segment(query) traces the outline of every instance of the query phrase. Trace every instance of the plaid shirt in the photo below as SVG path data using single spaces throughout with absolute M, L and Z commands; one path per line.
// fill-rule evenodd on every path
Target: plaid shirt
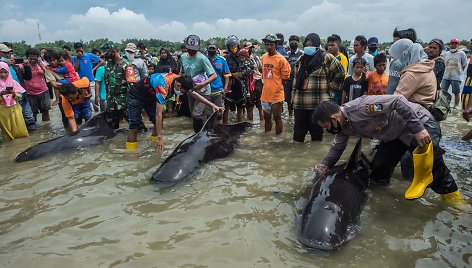
M 319 69 L 314 71 L 307 77 L 308 83 L 306 89 L 296 89 L 295 86 L 297 82 L 297 77 L 300 66 L 302 56 L 295 65 L 294 79 L 292 95 L 294 98 L 293 105 L 294 109 L 313 110 L 320 103 L 324 101 L 331 101 L 336 92 L 341 92 L 345 74 L 344 68 L 341 64 L 333 55 L 326 53 L 324 59 L 323 65 Z

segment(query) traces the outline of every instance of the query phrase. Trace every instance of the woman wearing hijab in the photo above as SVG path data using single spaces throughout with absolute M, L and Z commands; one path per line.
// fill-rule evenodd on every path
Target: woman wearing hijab
M 401 70 L 399 83 L 394 93 L 395 94 L 401 94 L 410 101 L 419 104 L 428 109 L 433 105 L 435 100 L 437 87 L 436 77 L 433 70 L 435 64 L 433 60 L 428 60 L 422 46 L 418 43 L 414 43 L 408 39 L 401 39 L 393 43 L 389 51 L 394 60 L 399 60 L 405 67 Z
M 316 122 L 312 122 L 312 114 L 316 106 L 324 101 L 330 101 L 336 92 L 341 91 L 344 79 L 344 68 L 336 58 L 332 54 L 326 53 L 320 49 L 320 38 L 316 33 L 311 33 L 307 35 L 303 44 L 304 48 L 304 53 L 295 64 L 293 89 L 292 94 L 292 100 L 294 111 L 294 121 L 295 119 L 293 139 L 296 142 L 303 143 L 307 132 L 310 132 L 312 141 L 322 141 L 323 130 Z
M 156 65 L 155 72 L 160 73 L 167 73 L 171 72 L 177 74 L 179 73 L 178 66 L 177 62 L 175 60 L 168 50 L 165 48 L 161 48 L 160 51 L 160 58 L 158 64 Z
M 2 130 L 2 135 L 4 140 L 11 140 L 22 137 L 27 137 L 28 133 L 25 122 L 22 115 L 22 110 L 20 105 L 17 101 L 21 99 L 21 94 L 25 92 L 25 89 L 11 77 L 9 66 L 5 62 L 0 62 L 0 127 Z

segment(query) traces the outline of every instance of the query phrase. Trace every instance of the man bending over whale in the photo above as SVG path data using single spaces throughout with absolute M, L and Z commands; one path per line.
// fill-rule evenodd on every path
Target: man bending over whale
M 92 116 L 91 106 L 89 101 L 91 96 L 89 85 L 89 80 L 85 77 L 80 80 L 70 83 L 66 83 L 61 85 L 59 90 L 62 96 L 61 101 L 65 117 L 67 118 L 67 130 L 71 133 L 77 131 L 77 125 L 81 124 L 82 120 L 88 121 Z
M 340 106 L 331 102 L 323 102 L 314 109 L 313 120 L 329 132 L 336 135 L 329 151 L 322 163 L 315 165 L 313 169 L 319 176 L 323 176 L 329 168 L 333 167 L 340 157 L 345 149 L 350 136 L 354 136 L 378 139 L 381 143 L 371 163 L 372 172 L 370 177 L 372 181 L 384 185 L 388 185 L 395 167 L 404 153 L 408 150 L 412 152 L 415 165 L 414 180 L 405 194 L 405 199 L 415 199 L 421 197 L 428 186 L 434 191 L 442 196 L 444 201 L 460 201 L 460 192 L 443 159 L 444 150 L 438 145 L 441 138 L 441 130 L 429 111 L 420 105 L 410 102 L 402 95 L 388 95 L 384 96 L 363 96 Z
M 127 94 L 129 131 L 126 146 L 127 150 L 137 150 L 137 135 L 141 126 L 141 112 L 144 108 L 154 126 L 151 137 L 151 140 L 156 142 L 156 148 L 162 151 L 164 146 L 163 131 L 163 112 L 166 101 L 171 94 L 171 92 L 175 89 L 177 95 L 181 92 L 186 93 L 198 101 L 210 107 L 215 111 L 224 110 L 224 108 L 215 105 L 199 94 L 193 91 L 194 85 L 192 78 L 185 76 L 181 76 L 171 73 L 155 73 L 135 84 L 130 88 Z

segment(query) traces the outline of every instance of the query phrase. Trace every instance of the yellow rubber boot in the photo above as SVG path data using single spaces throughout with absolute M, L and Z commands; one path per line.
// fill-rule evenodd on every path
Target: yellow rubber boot
M 465 204 L 465 201 L 461 198 L 460 191 L 461 190 L 459 190 L 454 191 L 454 192 L 446 194 L 441 194 L 443 201 L 449 204 L 455 205 L 458 204 Z
M 414 150 L 413 154 L 414 170 L 414 176 L 413 180 L 411 184 L 405 193 L 405 198 L 410 200 L 420 198 L 424 194 L 425 190 L 429 184 L 433 181 L 433 177 L 432 173 L 434 157 L 433 148 L 431 141 L 429 144 L 423 147 L 418 147 Z
M 160 136 L 156 136 L 152 135 L 151 134 L 150 139 L 152 142 L 157 142 L 157 141 L 159 137 Z
M 126 150 L 133 151 L 137 150 L 137 142 L 126 142 Z

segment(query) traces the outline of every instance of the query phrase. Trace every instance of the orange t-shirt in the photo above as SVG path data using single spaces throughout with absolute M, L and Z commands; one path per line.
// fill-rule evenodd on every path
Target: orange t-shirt
M 264 83 L 261 97 L 261 101 L 268 102 L 279 102 L 284 101 L 284 90 L 282 81 L 289 79 L 291 70 L 289 63 L 284 56 L 278 53 L 270 57 L 267 52 L 261 57 L 262 71 L 262 78 Z
M 378 71 L 372 71 L 367 73 L 369 77 L 368 80 L 368 95 L 385 95 L 388 83 L 389 75 L 385 72 L 381 75 L 376 72 Z
M 62 95 L 61 102 L 63 108 L 64 114 L 67 118 L 74 118 L 74 112 L 72 108 L 72 104 L 73 105 L 79 104 L 85 102 L 85 96 L 90 95 L 90 84 L 89 80 L 85 77 L 81 79 L 73 82 L 72 82 L 76 87 L 81 89 L 82 93 L 79 92 L 79 93 L 77 97 L 74 101 L 70 102 L 63 96 Z

